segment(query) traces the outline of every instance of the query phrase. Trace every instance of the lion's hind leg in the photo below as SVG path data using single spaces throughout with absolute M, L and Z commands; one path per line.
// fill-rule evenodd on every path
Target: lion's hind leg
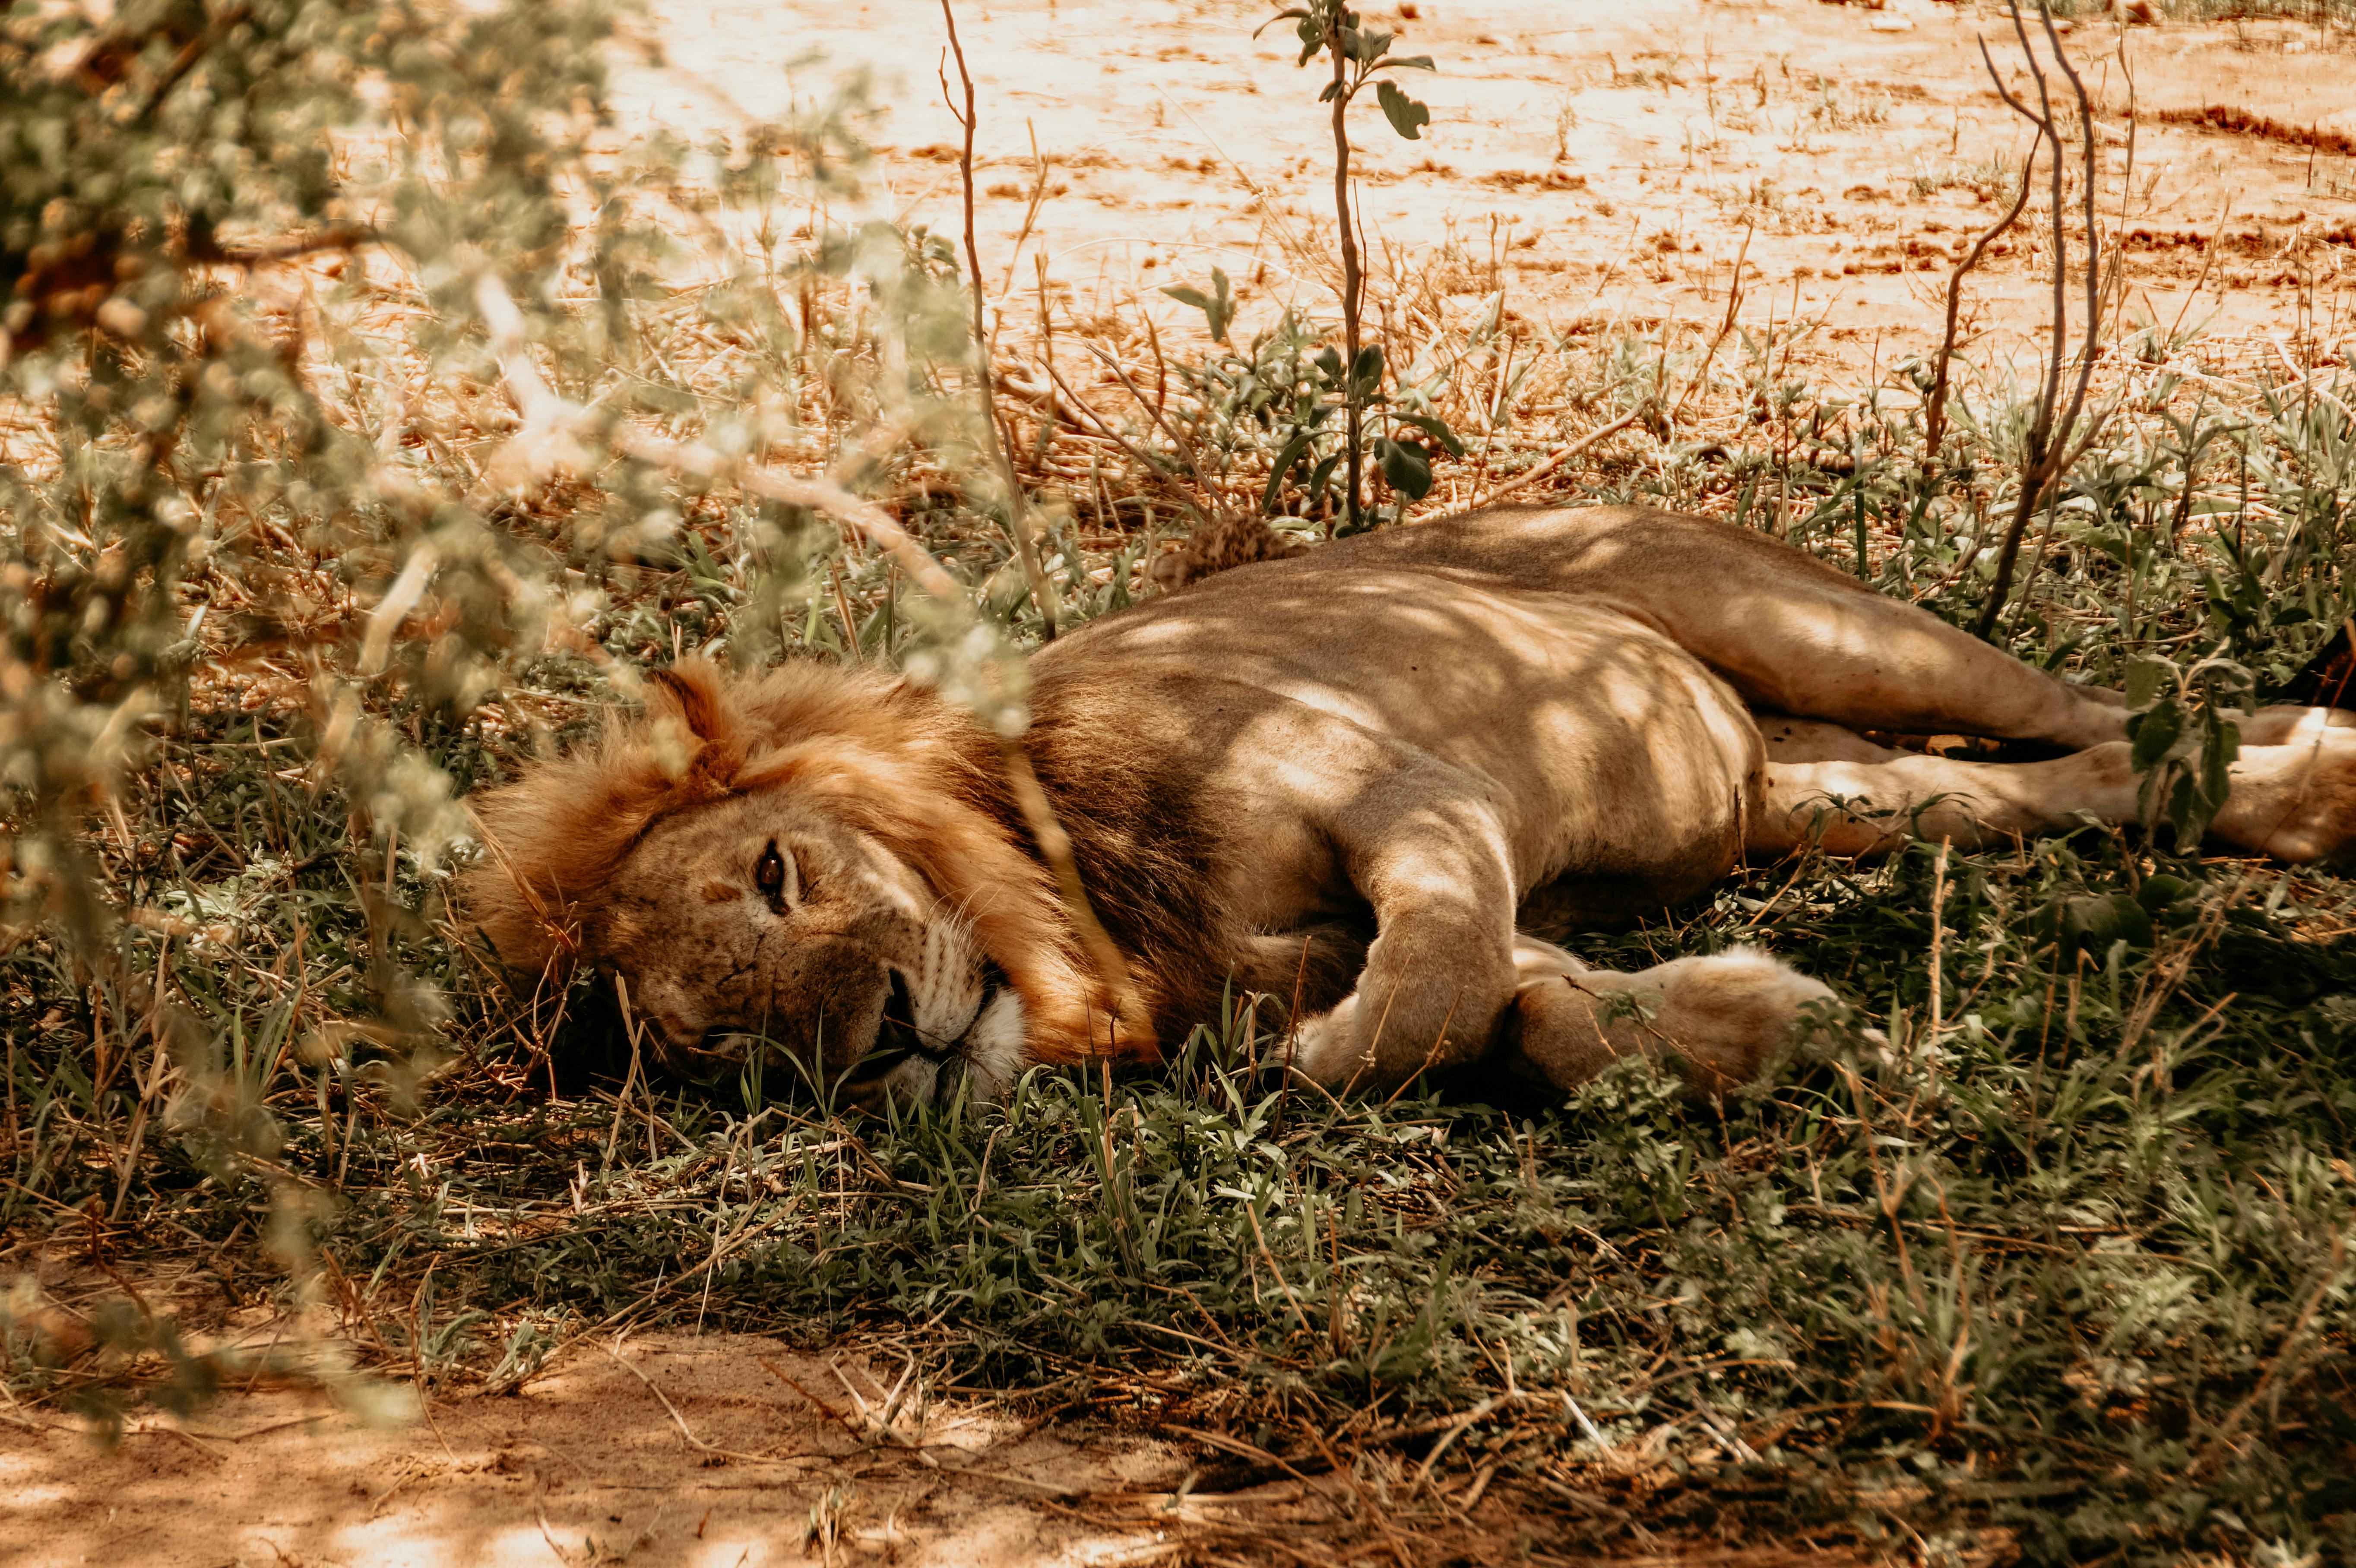
M 1754 858 L 1777 855 L 1813 841 L 1833 855 L 1887 854 L 1912 837 L 1950 841 L 1965 849 L 2075 827 L 2086 814 L 2108 823 L 2127 820 L 2136 813 L 2137 784 L 2125 742 L 2111 742 L 2048 761 L 2021 763 L 1976 763 L 1879 747 L 1838 726 L 1802 720 L 1762 719 L 1768 762 L 1761 811 L 1746 827 L 1746 851 Z
M 1813 841 L 1835 855 L 1869 855 L 1892 851 L 1912 836 L 1971 849 L 2033 835 L 2065 831 L 2088 820 L 2124 824 L 2140 819 L 2140 786 L 2126 742 L 2114 741 L 2039 763 L 1980 763 L 1881 748 L 1834 725 L 1766 719 L 1767 764 L 1760 810 L 1746 827 L 1746 851 L 1754 857 L 1777 855 Z M 2267 709 L 2250 720 L 2239 755 L 2230 769 L 2231 792 L 2210 829 L 2216 837 L 2285 861 L 2345 860 L 2356 850 L 2356 732 L 2335 709 Z
M 1503 1066 L 1568 1092 L 1593 1077 L 1614 1060 L 1635 1054 L 1667 1060 L 1678 1067 L 1697 1093 L 1714 1094 L 1758 1079 L 1772 1054 L 1791 1038 L 1805 1006 L 1833 997 L 1828 987 L 1754 949 L 1681 958 L 1629 975 L 1590 968 L 1558 948 L 1526 938 L 1515 944 L 1520 981 L 1498 1045 Z

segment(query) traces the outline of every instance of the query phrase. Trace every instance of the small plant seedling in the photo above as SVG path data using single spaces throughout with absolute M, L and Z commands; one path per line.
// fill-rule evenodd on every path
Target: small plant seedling
M 1224 344 L 1227 341 L 1227 331 L 1235 317 L 1236 310 L 1229 280 L 1224 271 L 1215 267 L 1212 272 L 1213 292 L 1208 294 L 1191 285 L 1182 284 L 1163 286 L 1161 293 L 1205 313 L 1212 340 Z
M 1419 141 L 1430 112 L 1382 72 L 1397 69 L 1434 69 L 1430 56 L 1390 57 L 1393 35 L 1363 27 L 1361 16 L 1340 0 L 1313 0 L 1310 5 L 1284 10 L 1270 21 L 1291 20 L 1302 47 L 1297 64 L 1305 67 L 1323 53 L 1330 59 L 1333 73 L 1318 101 L 1331 104 L 1335 156 L 1334 188 L 1344 278 L 1342 295 L 1347 374 L 1342 378 L 1346 441 L 1344 534 L 1369 527 L 1362 485 L 1365 413 L 1380 390 L 1384 368 L 1380 346 L 1362 345 L 1363 271 L 1350 200 L 1350 149 L 1346 116 L 1350 103 L 1370 84 L 1391 127 L 1404 139 Z M 1377 454 L 1392 485 L 1415 498 L 1429 490 L 1429 464 L 1394 442 Z

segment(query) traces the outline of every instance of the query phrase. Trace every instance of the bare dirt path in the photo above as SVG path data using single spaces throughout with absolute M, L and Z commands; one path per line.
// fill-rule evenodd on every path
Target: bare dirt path
M 889 1398 L 900 1369 L 845 1349 L 812 1355 L 755 1335 L 652 1333 L 573 1342 L 516 1392 L 436 1398 L 428 1419 L 367 1429 L 316 1391 L 232 1392 L 189 1420 L 134 1411 L 118 1446 L 101 1451 L 82 1426 L 55 1413 L 0 1412 L 0 1563 L 17 1568 L 710 1568 L 888 1563 L 902 1568 L 1114 1568 L 1149 1564 L 1598 1563 L 1555 1519 L 1488 1474 L 1445 1477 L 1436 1494 L 1413 1483 L 1414 1457 L 1391 1452 L 1355 1474 L 1275 1475 L 1178 1436 L 1166 1441 L 1079 1424 L 1044 1424 L 970 1397 Z M 1645 1531 L 1620 1568 L 1855 1568 L 1868 1557 L 1800 1540 L 1687 1541 Z M 862 1413 L 891 1415 L 888 1438 L 861 1421 Z

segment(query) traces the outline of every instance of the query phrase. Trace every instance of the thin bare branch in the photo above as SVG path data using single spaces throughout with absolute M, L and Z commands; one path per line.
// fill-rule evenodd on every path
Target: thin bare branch
M 2047 45 L 2077 101 L 2083 171 L 2083 216 L 2087 251 L 2083 335 L 2075 382 L 2066 410 L 2062 405 L 2062 389 L 2069 347 L 2068 271 L 2069 256 L 2062 135 L 2054 115 L 2051 85 L 2029 37 L 2019 0 L 2010 0 L 2010 17 L 2038 97 L 2034 111 L 2006 85 L 1983 38 L 1981 53 L 1999 97 L 2035 127 L 2041 141 L 2051 144 L 2053 155 L 2048 176 L 2052 241 L 2050 343 L 2037 404 L 2026 438 L 2019 498 L 2002 539 L 1995 572 L 1975 631 L 1988 638 L 2008 597 L 2026 528 L 2057 481 L 2102 426 L 2100 417 L 2083 432 L 2076 431 L 2099 349 L 2101 245 L 2094 197 L 2097 169 L 2093 113 L 2083 80 L 2066 58 L 2047 0 L 2037 0 Z
M 1989 246 L 2019 220 L 2031 194 L 2037 151 L 2043 142 L 2042 134 L 2032 139 L 2020 173 L 2019 192 L 2011 208 L 1991 227 L 1984 231 L 1952 272 L 1948 283 L 1944 331 L 1925 413 L 1924 463 L 1936 466 L 1942 448 L 1950 381 L 1951 363 L 1958 334 L 1961 291 L 1964 279 L 1978 266 Z
M 976 91 L 957 30 L 950 0 L 940 0 L 949 44 L 958 69 L 963 95 L 963 112 L 949 104 L 963 129 L 960 159 L 965 249 L 971 290 L 971 328 L 986 450 L 1004 488 L 1012 533 L 1033 603 L 1043 618 L 1044 640 L 1052 642 L 1058 633 L 1059 603 L 1038 555 L 1023 492 L 999 428 L 990 339 L 984 319 L 985 283 L 976 240 L 973 152 L 978 111 Z

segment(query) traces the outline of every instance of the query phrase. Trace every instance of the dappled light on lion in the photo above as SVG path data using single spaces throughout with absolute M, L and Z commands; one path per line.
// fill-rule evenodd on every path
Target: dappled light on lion
M 1289 1068 L 1333 1092 L 1390 1092 L 1422 1073 L 1481 1062 L 1563 1093 L 1625 1053 L 1660 1055 L 1707 1093 L 1751 1080 L 1834 991 L 1785 962 L 1752 949 L 1677 958 L 1633 975 L 1590 970 L 1569 949 L 1577 933 L 1689 900 L 1750 857 L 1880 854 L 1915 835 L 1965 848 L 2139 816 L 2120 696 L 2058 680 L 1757 532 L 1664 511 L 1494 509 L 1242 566 L 1087 625 L 1038 653 L 1027 753 L 1125 974 L 1116 985 L 1091 956 L 1005 775 L 996 737 L 913 679 L 809 661 L 737 676 L 691 658 L 655 676 L 656 701 L 573 757 L 538 764 L 477 800 L 487 847 L 466 888 L 475 923 L 510 973 L 587 961 L 616 978 L 665 1067 L 707 1076 L 773 1045 L 862 1104 L 1002 1094 L 1028 1064 L 1107 1057 L 1149 1061 L 1234 993 L 1258 992 L 1292 1008 Z M 2271 709 L 2248 717 L 2215 836 L 2289 861 L 2339 856 L 2356 829 L 2356 720 L 2329 709 Z M 1981 763 L 1881 746 L 1863 732 L 1969 735 L 2042 745 L 2045 761 Z

